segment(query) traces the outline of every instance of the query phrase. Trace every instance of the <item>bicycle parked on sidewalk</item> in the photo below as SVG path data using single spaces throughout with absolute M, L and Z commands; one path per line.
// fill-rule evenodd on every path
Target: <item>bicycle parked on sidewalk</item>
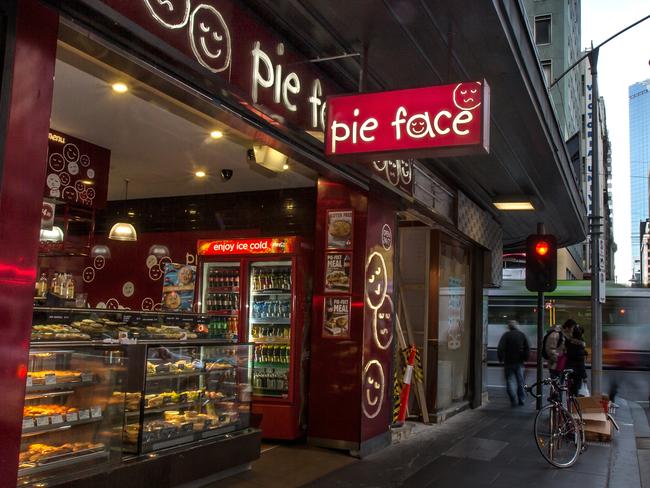
M 534 424 L 534 434 L 537 447 L 544 458 L 552 465 L 559 468 L 567 468 L 571 466 L 577 461 L 578 457 L 586 448 L 584 424 L 580 407 L 570 388 L 570 376 L 573 370 L 569 369 L 563 371 L 558 378 L 548 378 L 542 381 L 542 385 L 550 385 L 549 403 L 537 412 Z M 533 392 L 538 383 L 528 386 L 524 389 L 535 398 L 542 397 Z M 566 393 L 566 407 L 562 402 L 563 393 Z

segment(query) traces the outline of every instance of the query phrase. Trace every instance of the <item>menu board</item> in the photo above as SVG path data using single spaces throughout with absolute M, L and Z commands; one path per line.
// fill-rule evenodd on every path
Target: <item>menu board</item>
M 45 197 L 64 201 L 71 204 L 91 208 L 102 208 L 106 205 L 110 159 L 110 150 L 101 147 L 57 131 L 50 130 L 48 136 L 47 174 L 45 184 L 44 193 Z
M 325 297 L 325 308 L 323 316 L 323 337 L 346 338 L 350 336 L 350 324 L 351 298 L 347 296 L 339 297 Z
M 326 253 L 325 272 L 325 293 L 351 293 L 351 253 L 336 252 Z
M 327 210 L 327 249 L 342 249 L 351 250 L 353 243 L 353 210 Z
M 162 306 L 162 310 L 185 311 L 192 311 L 193 307 L 196 275 L 196 266 L 173 263 L 166 263 L 164 270 Z

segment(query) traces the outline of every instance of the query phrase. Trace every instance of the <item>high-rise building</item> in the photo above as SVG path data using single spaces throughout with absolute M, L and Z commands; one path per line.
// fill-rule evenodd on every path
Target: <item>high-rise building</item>
M 540 65 L 544 72 L 548 86 L 577 60 L 580 54 L 581 31 L 580 22 L 581 0 L 523 0 L 532 36 L 537 48 Z M 581 181 L 580 167 L 580 124 L 583 105 L 581 95 L 581 78 L 579 69 L 573 69 L 549 90 L 552 98 L 556 117 L 573 160 L 576 180 Z M 558 250 L 558 279 L 581 279 L 585 270 L 586 260 L 583 244 Z
M 628 92 L 629 96 L 629 126 L 630 172 L 631 216 L 631 242 L 633 263 L 640 259 L 641 239 L 640 229 L 642 223 L 650 216 L 648 212 L 649 206 L 648 182 L 650 167 L 650 79 L 630 85 Z

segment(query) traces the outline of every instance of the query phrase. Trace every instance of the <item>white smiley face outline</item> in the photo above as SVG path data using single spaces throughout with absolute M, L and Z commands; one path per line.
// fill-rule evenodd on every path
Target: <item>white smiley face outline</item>
M 424 134 L 424 133 L 426 129 L 426 124 L 424 120 L 419 121 L 413 120 L 412 120 L 410 124 L 410 132 L 411 132 L 419 136 L 419 135 Z M 418 124 L 422 126 L 416 130 L 415 125 Z
M 122 288 L 122 292 L 123 296 L 129 298 L 133 296 L 135 292 L 135 286 L 133 282 L 129 281 L 128 281 L 123 284 Z
M 91 168 L 87 170 L 86 174 L 89 179 L 93 179 L 95 177 L 95 173 L 94 169 Z
M 95 270 L 94 268 L 89 266 L 84 269 L 82 273 L 82 278 L 85 283 L 90 283 L 94 281 L 95 277 Z
M 398 162 L 393 160 L 388 160 L 386 166 L 386 178 L 393 186 L 397 186 L 399 184 L 400 176 L 400 170 Z
M 58 190 L 61 186 L 61 181 L 59 176 L 55 174 L 52 173 L 47 176 L 46 181 L 47 187 L 51 189 L 52 190 Z
M 75 163 L 79 160 L 80 152 L 78 148 L 75 144 L 71 143 L 67 143 L 63 148 L 63 155 L 66 161 L 70 163 Z
M 65 172 L 60 172 L 59 175 L 60 181 L 63 186 L 67 186 L 69 185 L 71 181 L 71 177 L 69 173 Z
M 461 82 L 454 89 L 452 98 L 455 106 L 461 110 L 466 111 L 470 111 L 475 109 L 481 105 L 480 97 L 479 100 L 477 104 L 475 98 L 480 96 L 481 82 Z M 465 106 L 470 100 L 474 105 Z M 468 85 L 462 89 L 463 85 Z M 471 89 L 469 85 L 473 86 Z M 462 106 L 460 102 L 460 101 L 462 101 Z
M 365 416 L 370 419 L 377 417 L 381 411 L 383 405 L 385 388 L 385 376 L 383 368 L 381 364 L 378 360 L 375 359 L 368 361 L 364 368 L 362 378 L 362 388 L 364 392 L 362 395 L 362 409 Z M 371 398 L 370 396 L 371 388 L 373 388 L 380 391 L 379 397 Z M 377 367 L 377 378 L 368 374 L 372 366 Z
M 190 4 L 190 0 L 183 0 L 185 7 L 183 14 L 182 21 L 174 23 L 169 21 L 169 19 L 164 19 L 152 4 L 155 1 L 160 7 L 165 6 L 168 10 L 168 12 L 174 12 L 174 5 L 172 0 L 143 0 L 150 13 L 155 20 L 163 26 L 169 29 L 176 29 L 184 27 L 187 23 L 189 18 L 191 5 Z
M 393 302 L 390 296 L 386 295 L 385 299 L 381 306 L 374 311 L 372 326 L 373 340 L 376 346 L 380 349 L 387 350 L 390 346 L 393 339 L 393 331 L 394 307 Z M 380 321 L 390 321 L 391 328 L 383 327 L 380 328 Z M 389 306 L 389 311 L 380 311 L 387 302 Z
M 93 263 L 93 267 L 98 270 L 99 270 L 103 269 L 106 263 L 105 257 L 100 255 L 95 257 Z
M 372 162 L 374 167 L 377 171 L 381 172 L 385 170 L 388 162 L 387 160 L 376 160 Z
M 58 172 L 62 171 L 65 167 L 65 160 L 62 154 L 58 153 L 51 153 L 48 159 L 48 164 L 52 170 Z
M 195 8 L 190 17 L 188 33 L 189 33 L 190 43 L 191 48 L 198 62 L 203 66 L 212 72 L 217 73 L 226 70 L 230 66 L 231 58 L 231 41 L 228 27 L 220 12 L 212 5 L 201 4 Z M 198 30 L 196 30 L 195 20 L 200 10 L 206 10 L 212 13 L 214 17 L 218 20 L 219 25 L 223 28 L 223 35 L 219 35 L 217 31 L 212 30 L 211 35 L 214 42 L 225 42 L 226 53 L 221 67 L 216 68 L 209 63 L 220 58 L 221 58 L 223 53 L 221 48 L 215 53 L 207 45 L 204 34 L 210 33 L 211 27 L 203 22 L 199 21 Z M 201 50 L 197 47 L 197 39 L 198 39 Z M 203 54 L 209 59 L 204 58 Z
M 366 285 L 365 299 L 367 304 L 371 309 L 376 310 L 381 307 L 387 295 L 388 275 L 384 258 L 382 254 L 376 251 L 367 258 L 365 273 Z M 375 257 L 379 258 L 379 263 L 371 273 L 370 277 L 368 277 L 369 268 Z M 380 297 L 380 300 L 375 300 L 374 297 Z
M 401 179 L 403 184 L 407 185 L 411 182 L 412 176 L 412 170 L 410 161 L 405 160 L 398 160 L 399 166 L 400 179 Z
M 86 167 L 88 167 L 90 164 L 90 159 L 88 155 L 84 154 L 85 155 L 81 155 L 80 159 L 79 163 L 80 161 L 81 166 Z
M 153 310 L 155 303 L 153 299 L 149 297 L 147 297 L 142 300 L 141 305 L 141 310 L 148 311 Z
M 62 198 L 72 201 L 77 202 L 79 198 L 77 190 L 73 187 L 71 186 L 67 186 L 62 190 L 61 195 L 62 193 Z

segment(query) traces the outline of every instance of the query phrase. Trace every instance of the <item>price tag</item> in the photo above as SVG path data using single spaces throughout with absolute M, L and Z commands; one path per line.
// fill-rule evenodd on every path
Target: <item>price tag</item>
M 52 385 L 56 384 L 56 375 L 54 374 L 46 374 L 44 379 L 45 385 Z
M 49 425 L 49 416 L 39 416 L 35 418 L 37 427 L 41 427 Z
M 83 409 L 78 412 L 78 416 L 79 420 L 89 420 L 90 418 L 90 411 L 87 409 Z
M 67 313 L 58 312 L 48 313 L 48 320 L 51 322 L 59 321 L 60 322 L 70 322 L 71 318 L 71 314 Z
M 53 415 L 50 417 L 50 421 L 52 425 L 60 424 L 64 422 L 63 416 L 59 414 L 57 415 Z
M 35 424 L 34 419 L 33 417 L 29 417 L 27 418 L 23 418 L 23 421 L 22 426 L 23 430 L 33 428 Z
M 167 324 L 168 325 L 173 325 L 178 323 L 181 321 L 181 317 L 177 315 L 167 315 L 163 316 L 163 323 Z
M 101 418 L 102 416 L 102 412 L 101 407 L 95 406 L 96 407 L 91 407 L 91 417 L 94 418 Z
M 32 387 L 33 385 L 33 381 L 31 376 L 27 376 L 26 381 L 26 386 L 28 387 Z
M 140 321 L 143 324 L 155 324 L 159 323 L 159 317 L 156 315 L 145 315 L 141 316 Z
M 193 316 L 182 316 L 180 320 L 182 324 L 188 325 L 192 325 L 192 326 L 196 324 L 196 318 Z
M 85 383 L 86 382 L 92 382 L 93 380 L 93 374 L 88 372 L 83 372 L 85 373 L 81 373 L 81 381 Z
M 66 414 L 66 421 L 69 422 L 75 422 L 79 420 L 79 417 L 77 412 L 70 412 Z

